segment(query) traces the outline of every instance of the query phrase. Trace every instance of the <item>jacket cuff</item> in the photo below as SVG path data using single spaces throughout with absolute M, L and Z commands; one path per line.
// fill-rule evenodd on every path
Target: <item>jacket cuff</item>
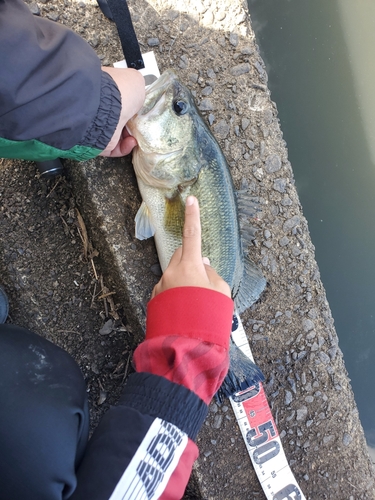
M 129 407 L 155 418 L 159 418 L 173 424 L 194 441 L 208 413 L 208 406 L 193 392 L 181 385 L 172 382 L 163 377 L 147 373 L 136 373 L 129 376 L 120 399 L 119 404 Z
M 191 338 L 199 339 L 203 341 L 218 345 L 227 350 L 229 346 L 229 333 L 231 329 L 234 305 L 231 299 L 223 294 L 209 289 L 196 287 L 180 287 L 170 289 L 159 294 L 148 303 L 146 326 L 146 340 L 162 336 L 176 335 Z
M 101 71 L 101 88 L 99 108 L 95 117 L 87 131 L 85 136 L 79 145 L 104 150 L 110 141 L 115 131 L 120 118 L 121 108 L 121 94 L 114 80 L 109 74 L 104 71 Z

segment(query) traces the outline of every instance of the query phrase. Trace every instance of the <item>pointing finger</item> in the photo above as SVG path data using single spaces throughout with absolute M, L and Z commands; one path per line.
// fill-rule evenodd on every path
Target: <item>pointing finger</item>
M 193 196 L 189 196 L 186 200 L 185 213 L 185 219 L 183 231 L 182 256 L 181 260 L 187 260 L 194 262 L 198 262 L 202 263 L 201 246 L 201 234 L 200 213 L 197 199 Z

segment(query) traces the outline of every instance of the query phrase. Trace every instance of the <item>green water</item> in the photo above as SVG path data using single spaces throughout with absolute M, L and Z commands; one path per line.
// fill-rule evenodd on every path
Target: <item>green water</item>
M 308 220 L 312 239 L 316 249 L 316 256 L 335 322 L 336 328 L 368 443 L 375 447 L 375 153 L 375 9 L 375 0 L 248 0 L 254 30 L 268 71 L 272 100 L 276 102 L 304 213 Z

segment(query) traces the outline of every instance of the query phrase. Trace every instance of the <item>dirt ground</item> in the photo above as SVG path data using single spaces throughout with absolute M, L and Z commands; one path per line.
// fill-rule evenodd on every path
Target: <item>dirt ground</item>
M 84 253 L 82 224 L 78 219 L 77 206 L 69 183 L 64 177 L 52 182 L 39 179 L 35 165 L 30 162 L 11 162 L 0 159 L 0 235 L 0 280 L 9 297 L 10 305 L 9 322 L 28 328 L 44 336 L 66 350 L 78 361 L 86 379 L 90 403 L 93 428 L 101 416 L 117 399 L 126 374 L 132 371 L 130 360 L 134 342 L 121 307 L 99 297 L 111 292 L 111 283 L 103 272 L 103 267 L 98 257 L 87 258 Z M 110 310 L 116 309 L 118 320 Z

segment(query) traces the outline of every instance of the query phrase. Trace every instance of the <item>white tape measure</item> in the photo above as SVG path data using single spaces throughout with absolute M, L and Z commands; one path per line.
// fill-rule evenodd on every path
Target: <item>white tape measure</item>
M 254 468 L 264 492 L 268 500 L 306 500 L 290 468 L 282 446 L 278 431 L 271 413 L 263 385 L 259 383 L 229 398 Z M 232 335 L 233 341 L 248 357 L 254 361 L 246 334 L 239 316 L 236 312 L 233 318 Z

